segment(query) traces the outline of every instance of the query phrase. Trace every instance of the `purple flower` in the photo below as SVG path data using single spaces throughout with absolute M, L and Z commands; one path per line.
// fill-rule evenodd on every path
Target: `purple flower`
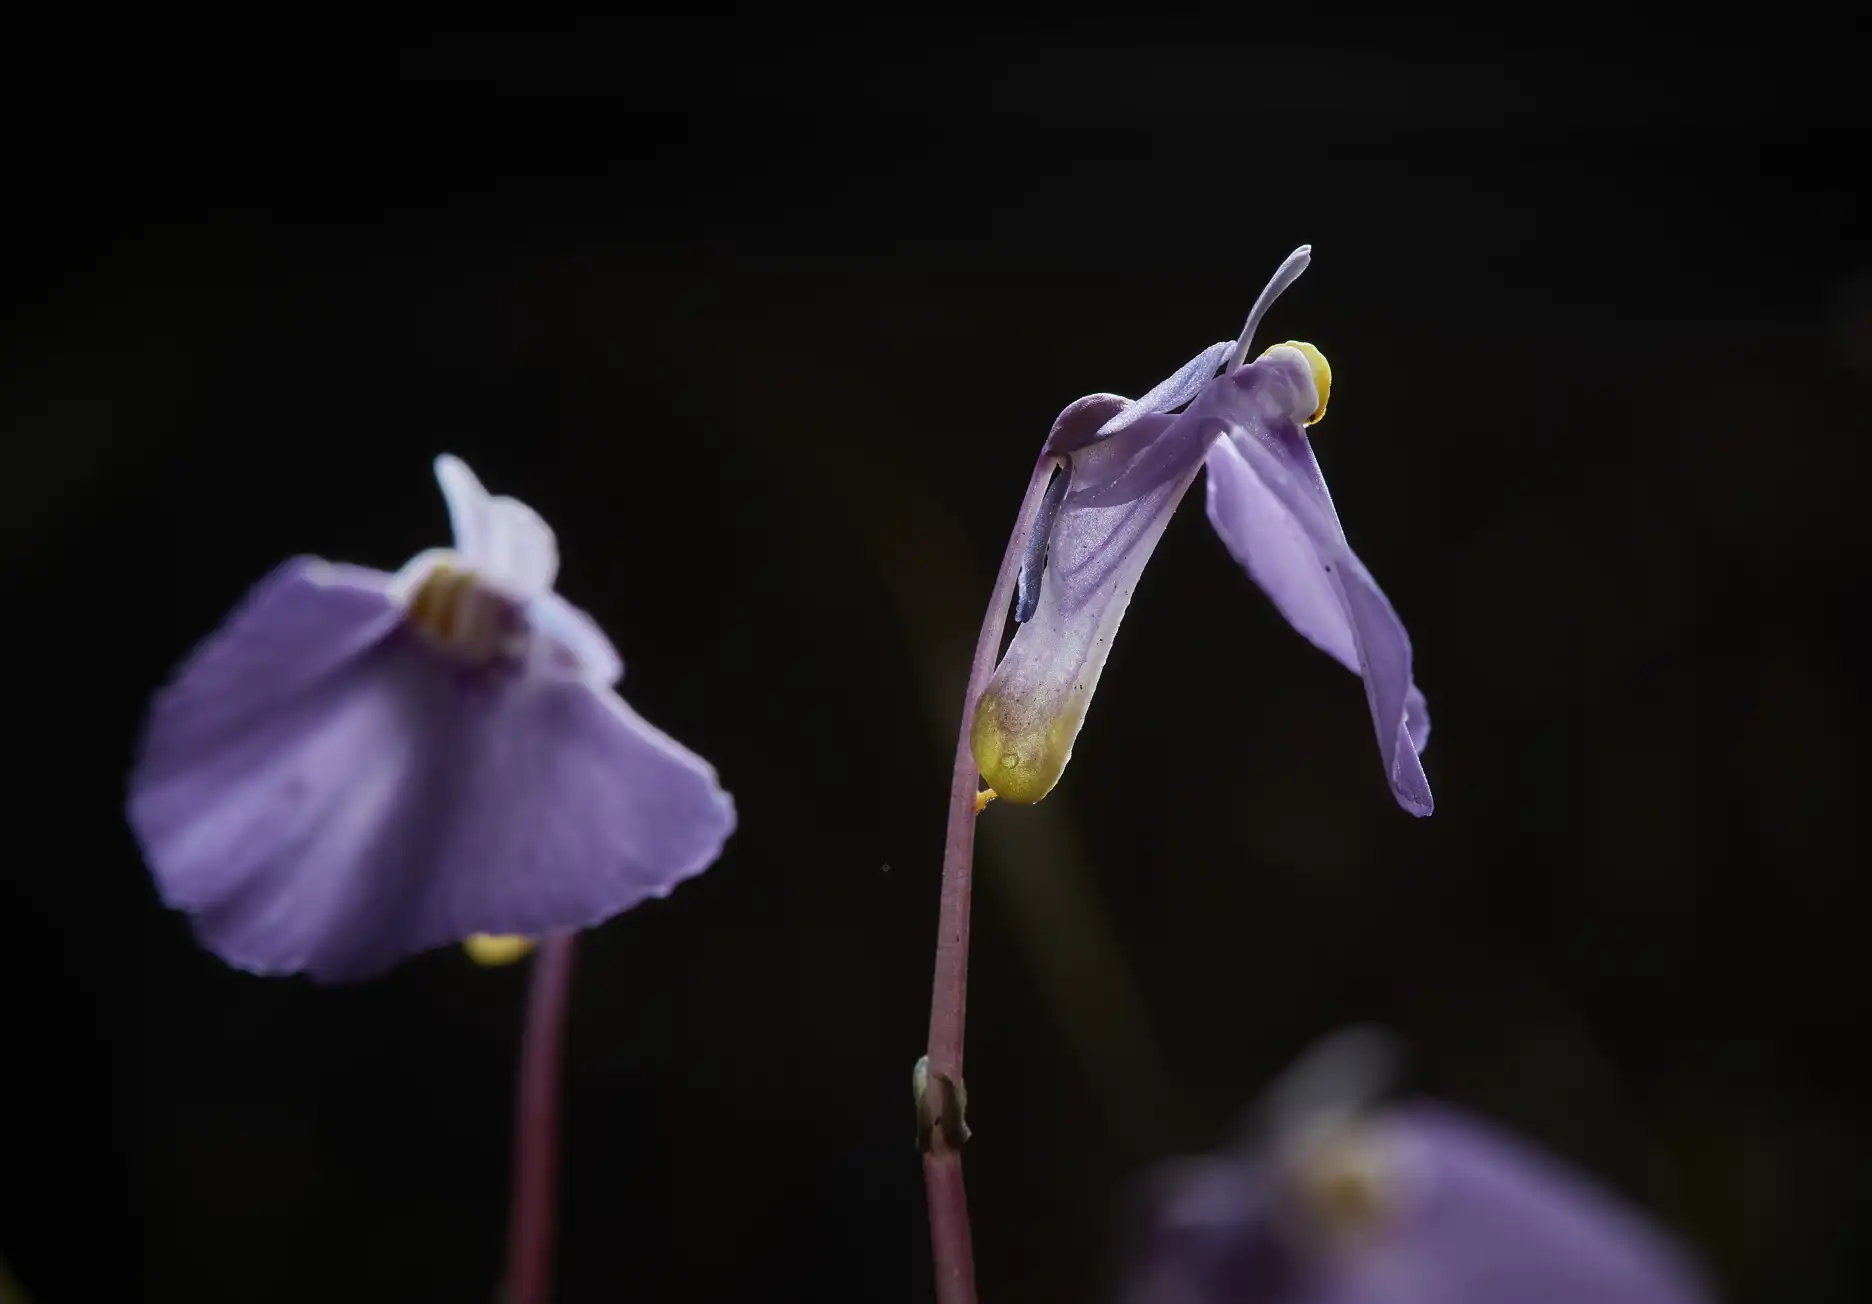
M 593 926 L 707 868 L 736 824 L 733 804 L 707 763 L 640 718 L 614 691 L 623 662 L 591 618 L 552 591 L 559 560 L 553 532 L 533 510 L 511 498 L 489 496 L 462 461 L 445 455 L 434 464 L 454 528 L 455 550 L 426 550 L 395 574 L 307 557 L 291 559 L 262 581 L 155 698 L 130 785 L 128 815 L 165 903 L 188 913 L 202 942 L 234 966 L 260 973 L 306 972 L 325 982 L 369 977 L 413 954 L 482 933 L 532 936 Z
M 1301 634 L 1363 678 L 1386 775 L 1398 802 L 1415 815 L 1430 815 L 1434 803 L 1418 757 L 1429 736 L 1428 706 L 1413 682 L 1410 642 L 1387 599 L 1348 543 L 1304 429 L 1325 412 L 1331 371 L 1316 348 L 1297 342 L 1274 346 L 1253 363 L 1245 362 L 1259 318 L 1277 295 L 1305 269 L 1310 251 L 1304 246 L 1289 258 L 1256 302 L 1239 341 L 1215 343 L 1136 402 L 1105 393 L 1081 398 L 1061 412 L 1043 450 L 1064 464 L 1048 492 L 1022 566 L 1016 615 L 1021 625 L 977 706 L 971 744 L 983 776 L 1002 799 L 1027 804 L 1044 798 L 1063 772 L 1132 592 L 1164 529 L 1200 469 L 1206 465 L 1208 518 L 1230 551 Z
M 1480 1120 L 1436 1104 L 1416 1103 L 1369 1110 L 1317 1105 L 1280 1120 L 1250 1153 L 1169 1165 L 1149 1184 L 1143 1232 L 1135 1244 L 1123 1298 L 1127 1304 L 1663 1304 L 1705 1304 L 1711 1297 L 1700 1271 L 1678 1246 L 1637 1212 L 1572 1169 Z

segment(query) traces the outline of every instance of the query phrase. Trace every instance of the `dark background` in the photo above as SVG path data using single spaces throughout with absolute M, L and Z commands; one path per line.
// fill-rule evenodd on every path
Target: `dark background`
M 1852 1047 L 1866 1029 L 1863 916 L 1851 907 L 1867 717 L 1858 639 L 1872 335 L 1859 66 L 1846 47 L 1703 52 L 1610 39 L 1522 51 L 1143 47 L 1098 30 L 797 46 L 727 23 L 674 38 L 625 24 L 545 35 L 137 30 L 22 48 L 0 243 L 0 492 L 13 840 L 5 855 L 0 1251 L 36 1301 L 486 1301 L 498 1276 L 522 969 L 477 970 L 449 950 L 348 990 L 233 973 L 159 905 L 121 817 L 123 776 L 151 689 L 271 565 L 301 551 L 391 568 L 448 536 L 429 462 L 448 449 L 557 527 L 564 591 L 612 632 L 634 706 L 719 766 L 741 828 L 709 874 L 589 935 L 572 1013 L 559 1300 L 928 1299 L 928 1253 L 908 1081 L 925 1029 L 947 767 L 969 648 L 1030 460 L 1059 408 L 1092 390 L 1138 394 L 1239 321 L 1268 274 L 1301 241 L 1316 259 L 1265 330 L 1321 346 L 1337 382 L 1316 443 L 1350 536 L 1409 624 L 1433 715 L 1434 818 L 1412 821 L 1388 797 L 1357 682 L 1285 627 L 1186 501 L 1140 588 L 1065 780 L 1043 805 L 984 817 L 970 1026 L 971 1186 L 986 1299 L 1106 1299 L 1124 1188 L 1156 1158 L 1214 1147 L 1261 1084 L 1316 1037 L 1355 1019 L 1387 1024 L 1415 1048 L 1412 1086 L 1489 1114 L 1587 1167 L 1691 1241 L 1736 1300 L 1844 1301 L 1866 1288 L 1866 1142 Z

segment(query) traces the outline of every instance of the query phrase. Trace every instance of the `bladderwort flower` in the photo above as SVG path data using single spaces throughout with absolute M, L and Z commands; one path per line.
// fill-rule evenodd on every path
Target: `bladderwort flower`
M 482 935 L 532 938 L 590 927 L 672 888 L 712 864 L 735 825 L 735 807 L 709 764 L 642 719 L 615 692 L 623 662 L 594 620 L 553 591 L 559 559 L 554 533 L 534 510 L 511 498 L 490 496 L 462 461 L 444 454 L 434 464 L 453 528 L 454 548 L 424 551 L 395 574 L 306 556 L 289 560 L 264 579 L 155 697 L 129 785 L 128 816 L 164 902 L 189 914 L 200 941 L 232 965 L 261 974 L 304 972 L 323 982 L 368 978 L 419 952 Z
M 1070 757 L 1117 630 L 1146 563 L 1198 470 L 1207 467 L 1207 515 L 1225 545 L 1297 631 L 1363 679 L 1387 779 L 1399 804 L 1418 817 L 1430 814 L 1434 803 L 1418 757 L 1431 729 L 1425 700 L 1413 682 L 1410 640 L 1386 597 L 1347 541 L 1305 430 L 1325 414 L 1332 373 L 1313 345 L 1289 341 L 1247 362 L 1252 338 L 1268 305 L 1308 266 L 1309 245 L 1289 256 L 1255 303 L 1238 341 L 1215 343 L 1135 402 L 1109 393 L 1082 397 L 1060 413 L 1042 450 L 1060 466 L 1049 486 L 1021 563 L 1015 616 L 1020 626 L 976 707 L 970 743 L 982 775 L 1002 801 L 1036 803 L 1054 787 Z
M 1306 1057 L 1258 1114 L 1236 1153 L 1166 1165 L 1148 1181 L 1127 1270 L 1123 1304 L 1614 1304 L 1708 1304 L 1712 1297 L 1701 1269 L 1667 1233 L 1584 1175 L 1477 1117 L 1430 1101 L 1375 1105 L 1361 1065 L 1346 1074 L 1346 1059 L 1369 1058 L 1368 1033 L 1335 1037 Z

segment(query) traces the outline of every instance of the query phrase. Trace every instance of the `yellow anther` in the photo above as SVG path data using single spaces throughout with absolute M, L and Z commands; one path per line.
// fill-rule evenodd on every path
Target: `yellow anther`
M 439 562 L 426 576 L 410 600 L 409 613 L 412 623 L 445 645 L 457 636 L 460 611 L 464 601 L 472 591 L 475 580 L 473 573 Z
M 507 599 L 485 586 L 475 571 L 457 568 L 448 561 L 437 561 L 423 574 L 407 600 L 408 623 L 438 649 L 461 663 L 480 667 L 502 659 L 516 659 L 523 651 L 519 629 L 522 622 Z
M 1336 1241 L 1352 1240 L 1370 1233 L 1394 1212 L 1400 1196 L 1399 1158 L 1373 1128 L 1356 1124 L 1338 1127 L 1308 1144 L 1297 1168 L 1298 1186 L 1320 1229 Z
M 975 802 L 975 811 L 978 816 L 998 795 L 992 787 L 977 792 Z
M 1300 341 L 1288 341 L 1273 348 L 1290 348 L 1300 353 L 1308 363 L 1317 394 L 1317 409 L 1301 424 L 1308 425 L 1314 424 L 1322 418 L 1327 406 L 1331 384 L 1331 368 L 1326 358 L 1314 345 Z
M 462 944 L 465 952 L 474 963 L 486 966 L 502 966 L 514 963 L 531 953 L 537 943 L 531 938 L 515 935 L 472 934 Z

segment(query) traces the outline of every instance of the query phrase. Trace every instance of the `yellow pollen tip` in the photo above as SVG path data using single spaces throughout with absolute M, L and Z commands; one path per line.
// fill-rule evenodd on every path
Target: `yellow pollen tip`
M 977 792 L 975 802 L 975 812 L 979 815 L 989 803 L 995 800 L 998 794 L 992 787 Z
M 1023 806 L 1037 803 L 1051 791 L 1068 763 L 1083 706 L 1076 713 L 1063 712 L 1049 718 L 1030 720 L 1023 711 L 1009 711 L 999 696 L 991 691 L 979 701 L 971 734 L 971 748 L 982 778 L 1002 801 Z
M 464 951 L 475 964 L 486 966 L 502 966 L 515 963 L 533 951 L 536 944 L 532 938 L 514 935 L 472 934 L 462 944 Z
M 1312 344 L 1300 341 L 1288 341 L 1274 348 L 1288 348 L 1298 351 L 1307 361 L 1316 390 L 1317 398 L 1317 409 L 1301 424 L 1309 426 L 1319 421 L 1326 411 L 1331 385 L 1331 367 L 1324 355 Z

